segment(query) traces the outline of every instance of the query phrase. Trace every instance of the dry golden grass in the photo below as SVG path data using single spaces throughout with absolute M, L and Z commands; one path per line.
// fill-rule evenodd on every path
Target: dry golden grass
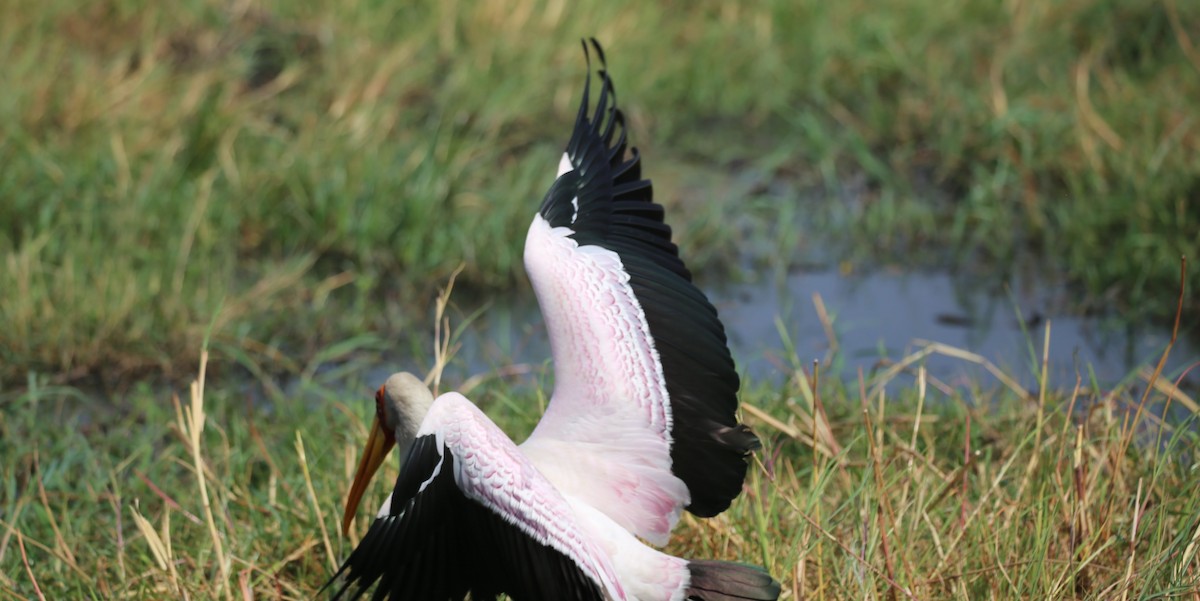
M 793 355 L 784 386 L 748 382 L 743 394 L 744 418 L 765 439 L 741 498 L 723 515 L 705 521 L 686 515 L 668 550 L 683 556 L 727 558 L 765 564 L 784 585 L 784 599 L 1085 599 L 1200 598 L 1200 508 L 1195 401 L 1154 372 L 1116 389 L 1024 390 L 983 358 L 933 342 L 892 367 L 848 383 L 821 376 Z M 6 463 L 17 468 L 6 484 L 0 528 L 0 590 L 15 598 L 309 599 L 362 535 L 365 519 L 344 540 L 335 522 L 350 482 L 370 405 L 365 398 L 342 405 L 337 396 L 247 405 L 232 394 L 207 388 L 204 354 L 186 402 L 155 408 L 154 393 L 137 399 L 145 419 L 91 415 L 48 390 L 16 398 L 39 418 L 4 426 Z M 505 401 L 511 396 L 544 397 L 501 377 L 474 396 L 509 432 L 528 432 L 537 413 Z M 921 360 L 936 352 L 993 370 L 996 384 L 942 382 L 928 375 Z M 453 279 L 438 299 L 431 381 L 435 383 L 457 347 L 445 312 Z M 382 499 L 396 474 L 393 465 L 382 470 L 369 498 Z M 1042 345 L 1052 341 L 1047 323 Z

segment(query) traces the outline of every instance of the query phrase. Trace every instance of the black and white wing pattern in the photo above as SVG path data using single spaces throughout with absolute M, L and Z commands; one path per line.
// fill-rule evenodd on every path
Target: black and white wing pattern
M 599 95 L 592 108 L 590 71 L 574 130 L 554 181 L 528 231 L 523 257 L 550 335 L 555 375 L 554 391 L 544 417 L 522 448 L 560 490 L 586 498 L 624 527 L 650 541 L 663 545 L 683 508 L 703 518 L 724 511 L 742 489 L 749 453 L 760 446 L 757 437 L 736 419 L 739 380 L 716 309 L 694 284 L 664 221 L 664 207 L 653 202 L 651 182 L 641 177 L 638 151 L 627 152 L 625 124 L 600 46 L 591 42 L 601 64 Z
M 563 600 L 596 601 L 625 598 L 608 558 L 582 531 L 566 501 L 524 457 L 504 433 L 463 396 L 451 392 L 436 399 L 408 453 L 391 497 L 359 545 L 330 582 L 340 582 L 333 599 L 356 599 L 376 585 L 371 599 L 393 601 L 464 599 L 468 592 L 473 600 L 494 599 L 503 592 L 516 601 Z

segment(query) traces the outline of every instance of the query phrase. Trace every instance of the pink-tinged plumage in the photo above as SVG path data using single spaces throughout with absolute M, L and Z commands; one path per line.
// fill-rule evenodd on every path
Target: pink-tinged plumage
M 345 574 L 338 598 L 356 583 L 355 598 L 378 581 L 373 599 L 492 599 L 501 591 L 520 601 L 571 599 L 649 601 L 715 600 L 774 601 L 780 587 L 762 568 L 725 562 L 680 559 L 645 544 L 664 545 L 684 509 L 704 518 L 723 512 L 741 491 L 749 455 L 759 441 L 736 417 L 738 379 L 717 312 L 693 283 L 663 220 L 663 207 L 652 202 L 650 181 L 641 179 L 637 151 L 627 156 L 624 125 L 607 72 L 600 70 L 601 90 L 590 115 L 590 76 L 572 136 L 554 182 L 527 232 L 524 262 L 546 323 L 554 361 L 555 385 L 547 410 L 529 438 L 518 446 L 468 400 L 455 392 L 434 398 L 413 375 L 395 374 L 377 394 L 377 419 L 352 488 L 344 528 L 380 459 L 396 441 L 409 447 L 401 474 L 374 524 L 336 576 Z
M 433 435 L 438 446 L 446 449 L 456 457 L 454 480 L 465 496 L 491 509 L 532 537 L 570 557 L 592 579 L 601 583 L 609 596 L 618 601 L 626 598 L 608 557 L 598 547 L 593 537 L 584 532 L 567 502 L 507 436 L 471 402 L 458 393 L 446 393 L 434 401 L 416 436 Z
M 566 494 L 579 494 L 626 529 L 654 543 L 663 545 L 689 498 L 687 488 L 670 470 L 670 409 L 665 383 L 644 315 L 633 294 L 617 253 L 596 246 L 580 248 L 567 227 L 552 228 L 540 215 L 535 217 L 526 238 L 526 268 L 543 312 L 552 349 L 556 379 L 554 396 L 536 429 L 521 448 Z M 563 462 L 588 465 L 587 478 L 565 477 L 578 469 Z
M 683 599 L 689 583 L 689 572 L 686 560 L 665 554 L 642 543 L 629 532 L 595 507 L 590 500 L 568 497 L 586 531 L 608 555 L 626 587 L 628 599 L 646 600 L 679 601 Z

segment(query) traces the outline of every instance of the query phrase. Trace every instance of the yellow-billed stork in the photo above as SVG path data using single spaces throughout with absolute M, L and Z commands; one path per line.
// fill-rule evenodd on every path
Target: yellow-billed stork
M 588 75 L 576 123 L 557 175 L 528 231 L 523 258 L 548 328 L 556 380 L 548 408 L 531 436 L 519 447 L 463 395 L 448 392 L 437 398 L 412 374 L 392 375 L 376 394 L 376 417 L 347 502 L 342 529 L 349 527 L 367 483 L 395 444 L 408 451 L 395 487 L 363 539 L 329 584 L 342 580 L 334 597 L 357 597 L 378 582 L 372 599 L 491 599 L 502 592 L 517 600 L 775 600 L 781 589 L 764 569 L 739 563 L 675 558 L 646 544 L 664 545 L 683 508 L 702 518 L 722 513 L 741 491 L 750 453 L 761 443 L 736 417 L 739 381 L 716 309 L 694 285 L 663 220 L 663 207 L 652 202 L 651 183 L 640 176 L 640 158 L 635 148 L 626 154 L 626 128 L 600 46 L 591 40 L 601 67 L 599 96 L 590 115 L 591 64 L 587 43 Z

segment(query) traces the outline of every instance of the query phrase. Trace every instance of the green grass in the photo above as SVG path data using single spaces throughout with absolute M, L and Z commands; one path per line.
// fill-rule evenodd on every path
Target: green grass
M 1105 391 L 1027 392 L 981 381 L 953 387 L 926 376 L 918 364 L 869 376 L 862 385 L 822 379 L 816 387 L 793 356 L 794 370 L 784 385 L 748 381 L 743 392 L 744 416 L 764 440 L 742 495 L 729 511 L 710 521 L 684 517 L 667 550 L 683 556 L 733 559 L 765 564 L 783 585 L 786 599 L 1109 599 L 1192 598 L 1200 587 L 1200 508 L 1194 404 L 1161 380 L 1140 412 L 1140 384 Z M 372 407 L 360 375 L 325 376 L 319 371 L 284 394 L 264 385 L 264 399 L 250 400 L 244 387 L 211 385 L 184 391 L 182 401 L 147 386 L 134 387 L 115 411 L 70 388 L 35 386 L 3 398 L 7 417 L 0 425 L 0 463 L 7 466 L 0 484 L 0 594 L 12 599 L 69 598 L 310 599 L 361 536 L 368 511 L 386 495 L 395 476 L 394 460 L 378 475 L 350 538 L 341 538 L 338 519 Z M 490 378 L 470 395 L 518 441 L 528 433 L 540 413 L 536 381 L 546 376 L 538 372 L 522 378 Z M 1156 419 L 1164 404 L 1189 405 L 1192 418 L 1169 425 Z
M 0 82 L 0 291 L 0 381 L 19 383 L 31 372 L 50 374 L 55 382 L 121 383 L 151 373 L 181 382 L 195 362 L 201 334 L 217 313 L 217 340 L 267 367 L 365 331 L 396 331 L 415 321 L 404 313 L 461 263 L 463 284 L 485 294 L 521 286 L 520 233 L 546 187 L 575 111 L 583 71 L 578 38 L 595 34 L 605 43 L 633 134 L 694 268 L 733 276 L 746 258 L 804 260 L 821 246 L 891 264 L 962 257 L 1000 273 L 1030 253 L 1059 270 L 1087 308 L 1114 308 L 1124 314 L 1170 314 L 1179 255 L 1200 256 L 1200 121 L 1200 6 L 1192 2 L 1127 0 L 946 4 L 937 1 L 699 3 L 681 11 L 644 3 L 470 2 L 406 5 L 340 2 L 244 4 L 107 0 L 81 8 L 75 2 L 19 3 L 5 9 L 0 29 Z M 802 224 L 831 225 L 841 241 L 815 239 Z M 857 181 L 862 194 L 845 207 L 837 200 L 844 182 Z M 766 240 L 743 252 L 733 251 L 744 239 Z
M 1165 316 L 1175 307 L 1179 256 L 1200 257 L 1200 53 L 1200 4 L 1175 0 L 943 3 L 932 0 L 691 4 L 515 2 L 233 4 L 108 0 L 81 8 L 72 2 L 16 3 L 0 22 L 0 368 L 0 595 L 15 598 L 176 598 L 310 598 L 357 539 L 341 540 L 336 523 L 369 411 L 364 373 L 379 355 L 427 358 L 425 302 L 456 268 L 467 293 L 494 295 L 521 287 L 521 233 L 544 190 L 574 114 L 582 75 L 578 38 L 595 34 L 605 45 L 631 130 L 691 267 L 713 280 L 770 257 L 801 261 L 821 251 L 899 264 L 957 256 L 1001 273 L 1026 254 L 1053 265 L 1088 307 Z M 1020 392 L 987 382 L 913 384 L 891 372 L 868 378 L 864 390 L 889 382 L 886 399 L 834 379 L 820 382 L 821 412 L 799 370 L 784 386 L 746 383 L 746 418 L 766 440 L 742 500 L 716 521 L 685 520 L 670 549 L 678 554 L 765 562 L 794 598 L 1185 598 L 1199 586 L 1200 515 L 1194 422 L 1162 425 L 1153 417 L 1172 392 L 1161 378 L 1136 421 L 1143 382 L 1106 390 Z M 490 380 L 471 395 L 518 440 L 536 421 L 537 370 L 531 376 Z M 203 432 L 184 418 L 200 404 L 187 393 L 207 338 L 211 352 Z M 819 239 L 803 226 L 832 230 L 845 240 Z M 837 206 L 845 187 L 859 189 L 852 202 Z

